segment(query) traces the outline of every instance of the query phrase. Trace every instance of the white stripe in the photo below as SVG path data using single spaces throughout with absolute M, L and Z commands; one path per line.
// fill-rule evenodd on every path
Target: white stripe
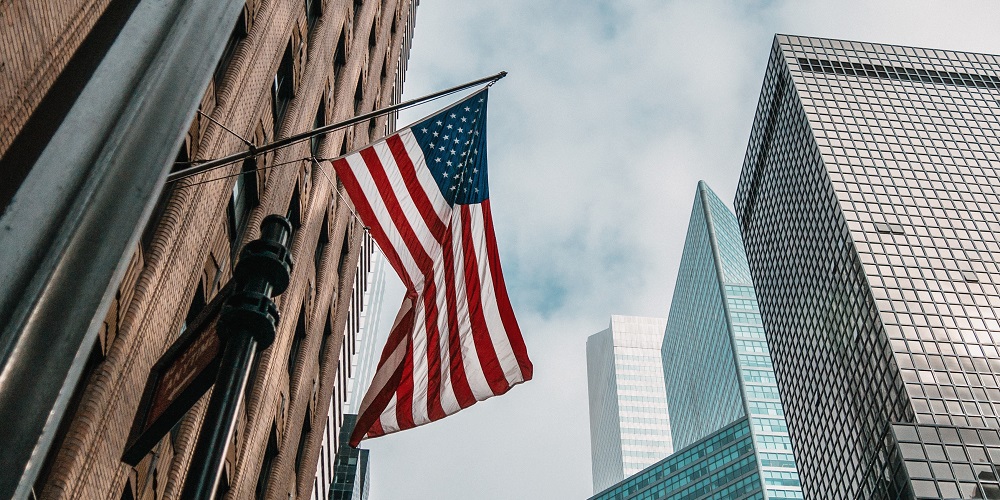
M 428 376 L 429 368 L 427 358 L 427 351 L 428 341 L 426 327 L 426 309 L 421 295 L 417 300 L 414 328 L 412 337 L 413 349 L 413 387 L 411 416 L 416 426 L 430 421 L 427 410 L 428 386 Z
M 478 402 L 494 395 L 484 373 L 478 356 L 472 331 L 472 325 L 465 285 L 464 252 L 462 245 L 462 233 L 461 210 L 456 208 L 452 220 L 452 253 L 454 257 L 455 288 L 456 310 L 458 322 L 458 334 L 461 344 L 462 359 L 468 381 L 473 394 Z
M 401 430 L 397 421 L 395 411 L 397 404 L 397 399 L 395 393 L 394 393 L 386 408 L 380 416 L 379 418 L 384 434 L 387 434 Z
M 435 299 L 439 313 L 437 320 L 439 336 L 438 340 L 441 363 L 441 374 L 439 384 L 439 396 L 442 409 L 446 415 L 453 414 L 461 409 L 456 397 L 451 376 L 451 359 L 448 320 L 449 308 L 448 310 L 446 279 L 444 269 L 444 259 L 439 259 L 434 265 L 434 275 L 436 290 L 436 295 Z
M 423 152 L 411 130 L 408 128 L 399 133 L 400 138 L 404 145 L 405 149 L 413 164 L 419 182 L 423 189 L 428 195 L 430 201 L 439 218 L 446 224 L 450 219 L 452 208 L 448 203 L 441 192 L 440 188 L 427 166 Z
M 469 205 L 470 215 L 470 231 L 473 236 L 472 240 L 479 268 L 479 277 L 481 284 L 481 299 L 485 320 L 494 349 L 509 386 L 523 381 L 523 375 L 512 348 L 501 318 L 492 279 L 492 270 L 489 265 L 484 214 L 481 205 Z
M 360 153 L 345 157 L 377 219 L 379 225 L 386 234 L 390 244 L 398 255 L 411 281 L 418 291 L 423 289 L 423 275 L 413 256 L 408 249 L 393 221 L 366 164 Z

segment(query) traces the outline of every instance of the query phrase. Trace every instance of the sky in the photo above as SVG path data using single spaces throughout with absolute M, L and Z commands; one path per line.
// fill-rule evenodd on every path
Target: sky
M 371 450 L 371 500 L 525 499 L 586 499 L 592 494 L 585 352 L 586 337 L 607 328 L 611 314 L 667 317 L 697 181 L 704 180 L 731 207 L 773 37 L 780 33 L 1000 54 L 1000 1 L 921 1 L 521 0 L 421 0 L 403 96 L 405 100 L 506 70 L 510 74 L 490 89 L 488 143 L 490 195 L 505 281 L 535 369 L 533 380 L 438 422 L 362 443 Z M 402 287 L 390 271 L 381 327 L 387 330 L 401 302 Z M 401 115 L 400 126 L 436 111 L 442 100 Z

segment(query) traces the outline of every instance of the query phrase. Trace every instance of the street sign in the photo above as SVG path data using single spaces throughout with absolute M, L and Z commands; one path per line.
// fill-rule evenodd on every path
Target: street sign
M 135 467 L 152 449 L 181 419 L 213 384 L 218 370 L 221 344 L 216 328 L 222 307 L 234 289 L 231 280 L 198 315 L 192 323 L 152 367 L 122 456 L 122 461 Z

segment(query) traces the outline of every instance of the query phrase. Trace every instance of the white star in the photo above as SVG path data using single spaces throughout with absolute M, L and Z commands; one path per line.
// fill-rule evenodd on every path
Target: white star
M 444 135 L 442 139 L 447 140 L 451 137 L 448 135 Z
M 485 99 L 481 98 L 477 101 L 480 103 L 482 103 L 484 100 Z
M 442 172 L 443 177 L 446 178 L 450 175 L 446 172 Z
M 428 129 L 427 128 L 423 128 L 421 129 L 423 133 L 427 133 L 428 131 Z
M 441 159 L 439 158 L 435 158 L 435 162 L 436 162 L 440 163 L 441 161 Z
M 435 123 L 439 126 L 443 125 L 443 122 L 439 120 L 440 121 L 438 121 Z
M 435 148 L 435 144 L 434 143 L 430 143 L 429 146 L 432 150 L 433 149 Z
M 457 115 L 453 113 L 451 114 L 450 115 L 451 118 L 456 118 Z
M 474 188 L 474 192 L 478 192 L 479 190 L 478 188 Z
M 473 168 L 472 172 L 473 174 L 478 173 L 478 169 L 477 168 Z
M 461 120 L 463 122 L 467 122 L 467 118 L 466 117 L 462 117 Z
M 459 128 L 456 130 L 460 133 L 464 132 L 463 128 Z
M 445 151 L 445 149 L 442 145 L 442 147 L 437 148 L 441 151 Z
M 454 179 L 459 179 L 461 177 L 460 174 L 456 174 L 454 177 Z
M 450 149 L 450 154 L 453 155 L 457 152 L 453 149 L 451 151 Z
M 435 132 L 432 133 L 433 137 L 438 137 L 439 135 L 439 133 L 435 131 Z
M 471 108 L 467 106 L 463 109 L 467 112 L 471 110 Z
M 451 129 L 454 127 L 450 124 L 445 128 L 450 129 Z
M 467 154 L 466 150 L 465 152 L 464 150 L 461 154 L 461 156 L 466 156 Z
M 453 162 L 452 161 L 448 161 L 446 162 L 447 166 L 451 167 L 453 164 Z
M 471 184 L 473 183 L 474 179 L 470 177 L 469 182 Z
M 450 190 L 454 191 L 455 189 L 456 191 L 456 185 L 455 187 L 454 185 L 450 187 Z
M 457 138 L 455 138 L 454 141 L 455 144 L 460 144 L 460 140 Z

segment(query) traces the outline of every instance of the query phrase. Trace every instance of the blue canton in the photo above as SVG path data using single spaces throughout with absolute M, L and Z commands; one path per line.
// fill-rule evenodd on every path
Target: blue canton
M 488 198 L 486 158 L 486 118 L 487 90 L 485 89 L 412 126 L 411 130 L 422 150 L 428 167 L 446 200 L 451 204 L 478 204 Z

